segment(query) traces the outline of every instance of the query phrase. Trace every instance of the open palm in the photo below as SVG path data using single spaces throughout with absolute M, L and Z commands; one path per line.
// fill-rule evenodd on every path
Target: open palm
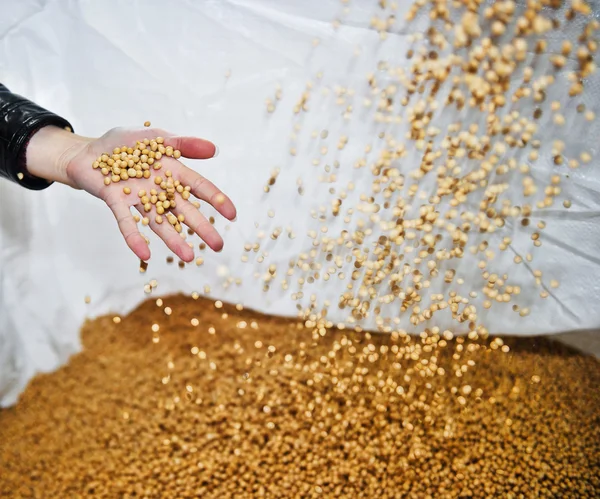
M 144 217 L 146 214 L 138 192 L 142 190 L 149 192 L 156 187 L 153 177 L 169 170 L 174 179 L 191 188 L 191 193 L 198 199 L 209 203 L 222 215 L 232 221 L 236 216 L 236 210 L 231 200 L 220 191 L 214 184 L 173 157 L 163 156 L 160 160 L 163 166 L 160 172 L 154 172 L 150 178 L 130 178 L 125 182 L 119 182 L 105 185 L 103 176 L 99 171 L 92 168 L 92 163 L 100 156 L 122 146 L 133 147 L 137 141 L 159 137 L 163 137 L 165 146 L 170 146 L 180 151 L 182 157 L 193 159 L 207 159 L 215 156 L 216 146 L 210 142 L 199 138 L 175 136 L 163 130 L 151 128 L 135 129 L 114 128 L 98 139 L 91 140 L 74 152 L 67 162 L 67 174 L 74 187 L 81 189 L 103 200 L 112 211 L 117 220 L 119 228 L 128 246 L 143 261 L 150 259 L 150 251 L 147 242 L 139 231 L 135 220 L 131 212 L 131 207 L 135 207 Z M 184 223 L 204 240 L 209 247 L 215 251 L 220 251 L 223 246 L 223 239 L 212 225 L 190 200 L 186 200 L 180 193 L 176 192 L 176 206 L 170 210 L 174 215 L 184 219 Z M 194 257 L 194 252 L 170 223 L 157 223 L 154 216 L 148 216 L 149 226 L 180 259 L 190 263 Z M 131 188 L 131 194 L 124 193 L 124 186 Z

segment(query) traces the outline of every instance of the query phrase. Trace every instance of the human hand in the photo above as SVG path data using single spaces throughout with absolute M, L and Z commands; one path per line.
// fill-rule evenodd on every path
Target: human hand
M 174 180 L 179 180 L 183 186 L 191 186 L 191 192 L 195 197 L 212 205 L 221 215 L 230 220 L 235 219 L 236 211 L 232 202 L 211 182 L 172 157 L 163 156 L 160 160 L 163 166 L 160 172 L 152 172 L 151 178 L 130 178 L 124 181 L 104 185 L 104 176 L 97 170 L 92 168 L 92 164 L 104 153 L 112 153 L 114 148 L 123 146 L 135 147 L 136 142 L 163 136 L 165 146 L 171 146 L 180 151 L 182 157 L 193 159 L 207 159 L 215 156 L 216 146 L 210 142 L 199 138 L 177 136 L 155 128 L 132 129 L 114 128 L 98 139 L 84 138 L 54 127 L 45 127 L 34 135 L 27 149 L 27 168 L 32 175 L 57 181 L 85 191 L 104 201 L 114 214 L 121 232 L 128 246 L 143 261 L 150 259 L 150 250 L 145 239 L 139 231 L 130 208 L 135 207 L 142 216 L 146 216 L 138 192 L 142 190 L 148 192 L 156 187 L 153 177 L 169 170 Z M 219 251 L 223 248 L 223 239 L 205 216 L 188 200 L 184 199 L 181 194 L 176 192 L 176 207 L 170 211 L 176 216 L 183 215 L 185 224 L 201 237 L 212 250 Z M 195 253 L 170 223 L 157 223 L 154 216 L 149 216 L 149 226 L 182 261 L 191 262 Z M 124 186 L 132 190 L 128 195 L 124 191 Z

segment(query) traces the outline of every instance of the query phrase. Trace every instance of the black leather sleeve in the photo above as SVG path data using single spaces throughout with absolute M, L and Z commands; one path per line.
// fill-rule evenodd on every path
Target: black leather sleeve
M 0 176 L 12 180 L 31 190 L 41 190 L 48 187 L 51 183 L 43 179 L 32 176 L 27 171 L 25 157 L 26 146 L 34 133 L 45 126 L 52 125 L 73 130 L 69 122 L 32 102 L 18 95 L 11 93 L 4 85 L 0 84 Z

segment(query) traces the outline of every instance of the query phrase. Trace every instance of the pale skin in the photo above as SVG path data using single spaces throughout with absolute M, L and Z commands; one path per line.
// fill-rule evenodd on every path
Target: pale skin
M 214 144 L 202 138 L 177 136 L 163 130 L 152 128 L 129 129 L 116 127 L 97 139 L 80 136 L 54 126 L 47 126 L 36 132 L 29 142 L 26 153 L 27 170 L 31 175 L 83 190 L 104 201 L 114 214 L 121 232 L 129 248 L 142 260 L 149 261 L 151 253 L 148 244 L 140 232 L 130 210 L 132 206 L 140 211 L 140 217 L 146 216 L 137 193 L 141 190 L 149 191 L 156 186 L 152 178 L 131 179 L 105 186 L 102 173 L 92 168 L 92 163 L 102 154 L 125 145 L 133 147 L 137 141 L 146 138 L 164 137 L 165 146 L 171 146 L 181 152 L 181 156 L 190 159 L 208 159 L 214 157 L 217 150 Z M 201 201 L 211 204 L 222 216 L 233 221 L 236 216 L 236 210 L 231 200 L 218 189 L 214 184 L 173 157 L 162 156 L 163 169 L 172 171 L 173 178 L 190 187 L 193 195 Z M 178 192 L 176 196 L 177 205 L 173 212 L 176 216 L 182 213 L 185 217 L 185 224 L 202 238 L 213 251 L 220 251 L 223 246 L 223 239 L 209 221 L 189 200 L 184 200 Z M 191 262 L 194 258 L 194 251 L 169 223 L 156 224 L 154 217 L 150 217 L 150 227 L 181 260 Z M 131 188 L 131 194 L 125 194 L 124 187 Z

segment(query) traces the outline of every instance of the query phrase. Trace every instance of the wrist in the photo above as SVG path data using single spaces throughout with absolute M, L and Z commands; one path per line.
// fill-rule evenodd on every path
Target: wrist
M 73 187 L 77 187 L 69 176 L 68 167 L 73 158 L 83 150 L 89 143 L 91 139 L 76 135 L 70 131 L 56 126 L 44 126 L 32 135 L 26 148 L 26 167 L 29 174 L 53 182 L 58 182 Z

